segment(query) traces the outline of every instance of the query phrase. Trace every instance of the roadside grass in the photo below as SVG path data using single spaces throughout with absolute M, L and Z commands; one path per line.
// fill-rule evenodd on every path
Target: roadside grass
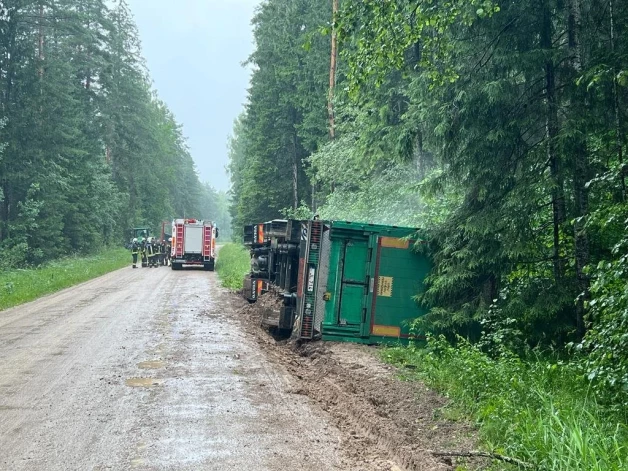
M 89 280 L 131 264 L 131 256 L 129 251 L 121 248 L 116 248 L 89 256 L 73 256 L 50 262 L 38 268 L 22 269 L 13 269 L 6 271 L 0 271 L 0 311 L 12 307 L 31 301 L 40 297 Z
M 574 365 L 537 358 L 524 361 L 515 356 L 504 353 L 497 359 L 490 358 L 473 345 L 463 343 L 454 349 L 443 341 L 435 340 L 436 345 L 425 349 L 413 347 L 398 347 L 382 350 L 383 359 L 392 364 L 406 368 L 404 376 L 407 380 L 420 379 L 453 400 L 451 406 L 478 423 L 482 445 L 492 452 L 516 458 L 530 464 L 532 469 L 554 471 L 624 471 L 628 469 L 628 433 L 627 420 L 628 410 L 613 412 L 596 402 L 583 376 Z M 493 469 L 518 469 L 499 462 Z
M 244 276 L 250 271 L 250 257 L 249 252 L 244 246 L 233 243 L 228 243 L 221 247 L 216 263 L 216 270 L 223 286 L 227 288 L 236 290 L 242 288 L 243 280 Z

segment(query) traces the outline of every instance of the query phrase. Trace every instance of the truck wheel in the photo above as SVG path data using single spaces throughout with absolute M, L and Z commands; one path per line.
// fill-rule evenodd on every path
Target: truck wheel
M 183 266 L 179 263 L 172 263 L 171 268 L 173 270 L 180 270 L 182 267 Z
M 214 271 L 215 267 L 215 266 L 214 262 L 212 262 L 204 264 L 204 270 L 207 271 Z

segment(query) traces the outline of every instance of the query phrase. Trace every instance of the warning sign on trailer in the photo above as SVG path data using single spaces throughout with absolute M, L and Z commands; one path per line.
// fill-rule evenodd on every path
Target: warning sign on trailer
M 377 292 L 378 296 L 388 297 L 392 297 L 393 286 L 393 282 L 394 278 L 392 277 L 380 276 L 378 279 L 378 285 Z

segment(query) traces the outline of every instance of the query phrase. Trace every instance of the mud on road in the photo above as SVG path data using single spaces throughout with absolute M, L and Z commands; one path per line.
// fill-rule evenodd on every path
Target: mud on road
M 295 384 L 292 393 L 307 396 L 331 416 L 332 423 L 342 431 L 342 448 L 362 469 L 429 470 L 452 470 L 461 464 L 467 469 L 481 468 L 487 464 L 485 460 L 442 457 L 436 456 L 431 452 L 473 450 L 477 444 L 476 430 L 468 422 L 448 420 L 444 414 L 449 401 L 420 382 L 407 382 L 400 379 L 404 372 L 381 362 L 376 347 L 345 343 L 316 342 L 299 344 L 292 341 L 277 341 L 259 326 L 260 314 L 256 306 L 243 304 L 239 312 L 249 334 L 255 338 L 272 361 L 284 365 L 291 375 Z
M 0 470 L 22 471 L 181 470 L 378 470 L 447 469 L 451 466 L 426 454 L 426 436 L 458 442 L 468 430 L 431 419 L 443 400 L 429 393 L 417 402 L 416 391 L 395 378 L 395 373 L 374 359 L 370 351 L 355 346 L 318 344 L 295 351 L 288 345 L 278 344 L 257 326 L 239 298 L 220 287 L 215 274 L 196 270 L 174 271 L 164 267 L 156 269 L 124 269 L 0 314 Z

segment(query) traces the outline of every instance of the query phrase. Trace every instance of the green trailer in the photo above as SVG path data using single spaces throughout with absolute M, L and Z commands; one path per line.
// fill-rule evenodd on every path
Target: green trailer
M 370 344 L 374 343 L 407 341 L 412 335 L 410 325 L 413 320 L 425 314 L 425 310 L 414 299 L 423 289 L 425 279 L 431 268 L 429 258 L 417 246 L 423 243 L 416 228 L 377 225 L 339 221 L 314 221 L 303 223 L 299 260 L 299 274 L 295 320 L 296 335 L 303 340 L 321 337 L 325 340 L 358 342 Z

